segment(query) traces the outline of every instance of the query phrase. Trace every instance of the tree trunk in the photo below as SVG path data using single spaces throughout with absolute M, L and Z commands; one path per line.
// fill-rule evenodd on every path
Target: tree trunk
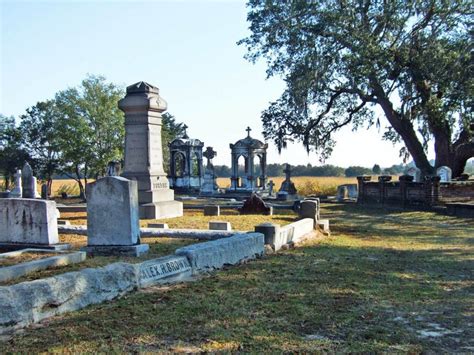
M 417 136 L 414 128 L 412 122 L 404 117 L 394 109 L 392 103 L 387 96 L 382 86 L 378 82 L 375 76 L 372 75 L 370 79 L 370 83 L 376 98 L 376 102 L 380 105 L 384 112 L 386 117 L 391 125 L 403 140 L 405 145 L 412 157 L 416 165 L 421 171 L 422 176 L 427 176 L 435 174 L 435 170 L 431 165 L 428 160 L 422 145 Z

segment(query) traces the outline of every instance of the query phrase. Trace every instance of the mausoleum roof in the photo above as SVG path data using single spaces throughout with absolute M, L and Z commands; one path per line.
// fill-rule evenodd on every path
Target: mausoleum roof
M 257 139 L 253 138 L 250 136 L 251 128 L 249 127 L 248 126 L 246 130 L 248 135 L 243 139 L 238 140 L 233 146 L 231 143 L 231 148 L 236 147 L 241 147 L 257 149 L 263 149 L 267 148 L 267 144 L 264 143 Z
M 173 140 L 170 144 L 170 146 L 176 147 L 181 146 L 203 146 L 204 144 L 203 142 L 198 139 L 187 138 L 181 137 L 182 138 L 177 138 Z

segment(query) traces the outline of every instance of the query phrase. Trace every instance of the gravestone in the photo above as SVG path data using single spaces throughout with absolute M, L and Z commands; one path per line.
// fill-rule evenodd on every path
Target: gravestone
M 337 200 L 339 201 L 343 201 L 346 199 L 357 199 L 358 197 L 358 185 L 356 184 L 342 184 L 344 185 L 339 185 L 337 188 Z
M 286 167 L 284 171 L 285 173 L 285 180 L 283 181 L 279 191 L 277 195 L 278 198 L 284 200 L 289 200 L 298 198 L 297 194 L 297 190 L 294 184 L 291 180 L 291 172 L 292 172 L 290 164 L 286 164 Z
M 207 162 L 203 180 L 200 190 L 201 194 L 213 194 L 218 192 L 218 186 L 216 182 L 216 179 L 214 167 L 212 163 L 212 160 L 217 154 L 212 147 L 207 147 L 203 155 L 207 160 Z
M 161 135 L 162 121 L 162 114 L 167 108 L 167 103 L 159 94 L 159 89 L 145 82 L 140 82 L 127 87 L 126 98 L 121 99 L 118 104 L 119 108 L 125 113 L 125 157 L 123 177 L 137 181 L 140 218 L 153 219 L 183 216 L 183 203 L 174 200 L 174 191 L 169 188 L 169 183 L 163 168 L 162 141 Z
M 26 162 L 22 170 L 22 197 L 25 198 L 34 198 L 36 197 L 35 192 L 36 191 L 35 187 L 35 183 L 31 166 Z
M 440 178 L 440 181 L 443 182 L 450 182 L 452 178 L 452 170 L 447 166 L 442 166 L 437 169 L 437 174 Z
M 15 198 L 21 198 L 22 196 L 22 175 L 21 170 L 17 170 L 15 174 L 14 175 L 15 182 L 15 186 L 11 192 L 10 195 L 10 197 Z
M 34 193 L 34 197 L 37 198 L 41 198 L 40 192 L 39 194 L 37 187 L 38 185 L 37 181 L 37 178 L 33 176 L 33 181 Z
M 222 221 L 209 221 L 208 226 L 209 230 L 216 230 L 231 231 L 232 229 L 230 222 Z
M 57 221 L 58 214 L 55 202 L 36 199 L 12 198 L 0 200 L 0 248 L 16 249 L 30 247 L 39 247 L 51 249 L 63 249 L 69 247 L 69 245 L 59 244 Z
M 319 200 L 313 199 L 315 200 L 305 200 L 301 202 L 299 212 L 299 217 L 302 219 L 307 218 L 311 218 L 315 221 L 315 225 L 318 221 L 320 212 L 319 211 L 320 203 L 319 205 Z
M 267 206 L 261 197 L 254 193 L 252 193 L 250 197 L 244 201 L 244 203 L 242 207 L 238 209 L 241 215 L 242 214 L 257 214 L 272 215 L 273 213 L 273 209 L 271 206 Z
M 348 189 L 346 185 L 339 185 L 337 188 L 337 200 L 341 202 L 349 198 L 349 196 Z
M 206 205 L 208 206 L 204 206 L 204 216 L 219 216 L 220 214 L 220 206 L 218 205 Z
M 105 177 L 87 185 L 87 225 L 88 245 L 84 249 L 88 254 L 97 255 L 118 255 L 139 256 L 147 252 L 149 248 L 148 244 L 140 244 L 140 232 L 137 187 L 137 182 L 120 177 Z
M 414 182 L 421 182 L 421 171 L 419 168 L 415 167 L 411 167 L 406 171 L 406 175 L 413 176 Z

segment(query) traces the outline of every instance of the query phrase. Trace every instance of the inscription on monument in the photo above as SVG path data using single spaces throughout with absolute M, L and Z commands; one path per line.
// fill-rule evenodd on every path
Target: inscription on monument
M 141 286 L 149 285 L 154 283 L 158 280 L 171 276 L 186 272 L 191 270 L 191 265 L 186 257 L 173 257 L 168 257 L 150 260 L 140 264 L 139 274 Z

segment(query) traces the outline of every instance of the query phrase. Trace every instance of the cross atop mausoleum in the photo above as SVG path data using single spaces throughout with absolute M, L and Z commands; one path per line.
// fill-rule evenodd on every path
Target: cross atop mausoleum
M 187 129 L 188 127 L 185 123 L 183 126 L 184 133 L 183 134 L 183 138 L 187 139 L 188 138 L 190 137 L 187 135 Z
M 248 137 L 250 137 L 250 133 L 252 129 L 249 127 L 248 126 L 246 130 L 248 134 Z

